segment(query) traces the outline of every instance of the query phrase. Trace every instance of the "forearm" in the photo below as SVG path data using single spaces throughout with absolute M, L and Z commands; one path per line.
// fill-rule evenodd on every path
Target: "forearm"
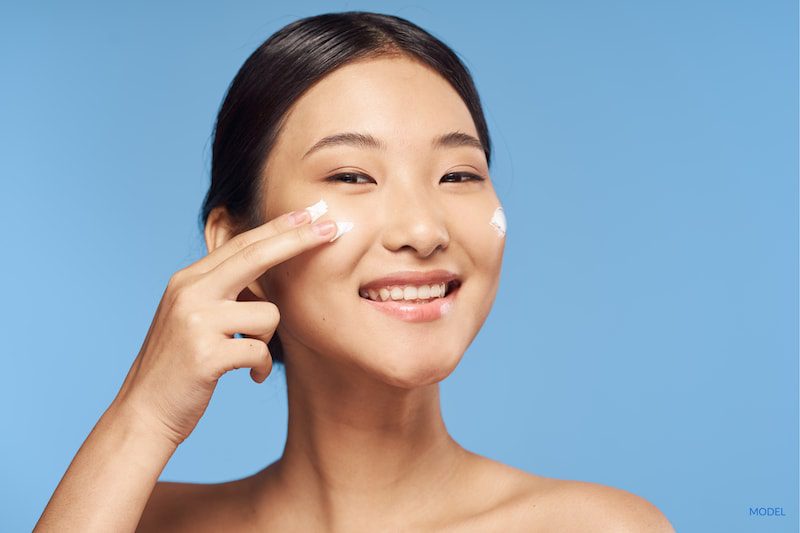
M 79 531 L 84 532 L 105 531 L 134 531 L 138 523 L 159 476 L 178 446 L 150 427 L 130 409 L 114 401 L 102 416 L 75 456 L 52 496 L 34 531 Z

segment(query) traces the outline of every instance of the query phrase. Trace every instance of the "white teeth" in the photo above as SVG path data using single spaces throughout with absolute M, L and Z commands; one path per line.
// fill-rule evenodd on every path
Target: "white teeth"
M 375 301 L 386 301 L 391 300 L 395 301 L 402 300 L 426 300 L 443 297 L 446 291 L 446 283 L 438 283 L 438 284 L 415 286 L 397 286 L 383 287 L 379 289 L 361 289 L 359 292 L 360 296 Z

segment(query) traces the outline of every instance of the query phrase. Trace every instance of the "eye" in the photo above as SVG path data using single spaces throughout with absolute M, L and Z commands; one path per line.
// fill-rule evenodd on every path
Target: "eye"
M 346 183 L 357 184 L 369 183 L 369 181 L 363 182 L 358 182 L 357 179 L 359 178 L 363 178 L 367 180 L 371 180 L 374 182 L 370 177 L 360 174 L 356 173 L 340 173 L 326 178 L 326 181 L 335 182 L 341 181 Z
M 445 183 L 463 183 L 467 181 L 485 181 L 485 178 L 482 177 L 475 174 L 464 172 L 455 172 L 446 174 L 442 179 L 445 180 Z M 449 181 L 446 179 L 452 177 L 457 179 L 454 181 Z M 468 178 L 464 180 L 460 180 L 459 178 Z

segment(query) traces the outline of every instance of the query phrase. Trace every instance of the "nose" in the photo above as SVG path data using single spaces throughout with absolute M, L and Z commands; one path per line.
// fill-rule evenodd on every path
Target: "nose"
M 410 185 L 405 187 L 395 187 L 389 191 L 384 199 L 384 229 L 382 235 L 383 244 L 386 249 L 396 252 L 408 249 L 412 251 L 419 257 L 425 258 L 439 251 L 446 249 L 449 244 L 450 238 L 446 222 L 446 217 L 443 207 L 436 197 L 436 191 L 419 186 Z

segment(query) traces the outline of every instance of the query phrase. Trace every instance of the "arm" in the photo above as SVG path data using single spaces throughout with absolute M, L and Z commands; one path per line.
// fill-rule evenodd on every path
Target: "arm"
M 35 528 L 34 532 L 57 531 L 134 531 L 160 474 L 177 447 L 176 443 L 160 432 L 130 407 L 115 400 L 101 417 L 75 456 L 56 489 Z
M 189 436 L 204 413 L 220 377 L 232 369 L 249 367 L 251 378 L 261 384 L 271 372 L 272 361 L 267 344 L 276 330 L 280 316 L 277 306 L 269 301 L 238 301 L 238 296 L 270 268 L 303 252 L 332 241 L 337 226 L 332 220 L 311 225 L 312 216 L 304 209 L 299 220 L 286 213 L 250 230 L 229 238 L 228 223 L 207 224 L 208 255 L 175 273 L 170 279 L 140 350 L 116 398 L 101 417 L 71 463 L 35 527 L 35 532 L 56 531 L 135 531 L 160 474 L 179 444 Z M 147 522 L 158 521 L 163 502 L 154 502 L 153 510 L 148 512 Z M 245 338 L 236 338 L 234 332 L 245 334 Z M 215 213 L 225 213 L 220 207 Z

